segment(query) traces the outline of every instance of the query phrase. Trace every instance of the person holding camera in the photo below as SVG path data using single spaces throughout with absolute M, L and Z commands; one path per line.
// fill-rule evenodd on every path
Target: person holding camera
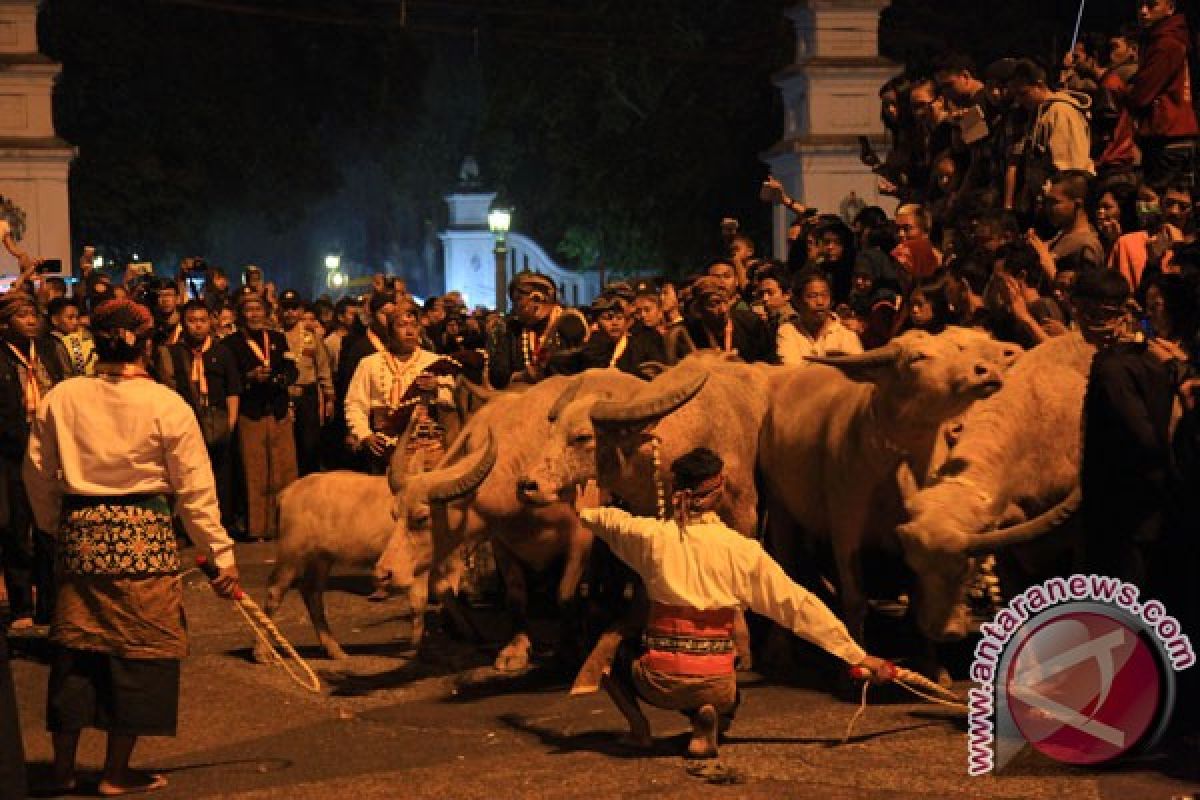
M 212 466 L 223 523 L 227 529 L 234 527 L 235 499 L 233 488 L 233 464 L 232 435 L 238 419 L 242 379 L 236 361 L 228 348 L 221 345 L 213 335 L 212 317 L 202 300 L 190 300 L 182 309 L 183 334 L 177 343 L 160 348 L 157 352 L 157 373 L 161 382 L 183 397 L 197 417 Z
M 277 535 L 278 516 L 276 510 L 278 493 L 297 478 L 297 461 L 293 431 L 294 419 L 289 389 L 297 380 L 299 374 L 295 356 L 291 353 L 284 333 L 267 329 L 267 311 L 264 300 L 257 293 L 243 289 L 238 303 L 239 331 L 221 341 L 232 354 L 242 381 L 242 390 L 238 407 L 237 433 L 242 456 L 247 503 L 247 536 L 257 541 Z

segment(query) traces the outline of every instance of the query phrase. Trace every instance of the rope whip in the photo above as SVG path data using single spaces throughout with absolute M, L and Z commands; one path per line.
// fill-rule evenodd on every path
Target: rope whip
M 962 713 L 968 713 L 968 706 L 953 692 L 920 674 L 906 668 L 890 665 L 892 672 L 890 682 L 899 686 L 915 696 L 928 702 L 947 707 Z M 869 675 L 864 669 L 856 667 L 851 669 L 851 677 L 863 680 L 859 707 L 854 714 L 848 724 L 841 743 L 846 744 L 853 734 L 855 726 L 865 713 L 867 708 L 867 694 L 870 686 Z
M 271 654 L 272 662 L 281 666 L 293 681 L 308 691 L 315 693 L 321 693 L 321 681 L 306 661 L 299 655 L 291 644 L 256 602 L 242 591 L 239 586 L 233 599 L 234 604 L 258 639 Z M 196 563 L 200 571 L 211 581 L 217 577 L 218 573 L 217 567 L 204 556 L 197 556 Z

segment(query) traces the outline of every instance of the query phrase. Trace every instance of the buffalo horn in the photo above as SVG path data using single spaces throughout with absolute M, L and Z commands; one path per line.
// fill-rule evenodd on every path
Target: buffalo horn
M 900 348 L 892 346 L 885 346 L 854 355 L 818 356 L 807 356 L 806 361 L 841 368 L 856 369 L 891 366 L 896 363 L 900 355 Z
M 440 470 L 429 486 L 428 495 L 431 502 L 448 502 L 474 492 L 490 473 L 496 462 L 497 448 L 494 435 L 489 429 L 485 447 L 469 455 L 457 464 Z
M 904 506 L 908 509 L 911 509 L 911 504 L 918 492 L 919 488 L 916 478 L 910 465 L 906 460 L 901 460 L 897 467 L 896 476 L 898 486 Z
M 671 413 L 692 399 L 704 386 L 708 378 L 708 373 L 700 370 L 681 375 L 679 370 L 672 370 L 647 386 L 647 392 L 628 401 L 603 401 L 596 403 L 590 416 L 595 423 L 623 424 L 646 423 Z
M 1079 508 L 1082 498 L 1081 489 L 1076 485 L 1065 499 L 1040 515 L 1022 523 L 994 531 L 976 534 L 971 536 L 966 547 L 966 555 L 976 555 L 995 552 L 1006 547 L 1031 541 L 1047 533 L 1060 525 Z
M 582 377 L 573 378 L 564 390 L 560 394 L 549 411 L 547 417 L 548 421 L 552 423 L 556 422 L 564 409 L 572 402 L 576 399 L 582 387 L 583 379 Z
M 401 436 L 391 457 L 387 473 L 390 489 L 394 495 L 402 491 L 408 476 L 409 468 L 407 443 L 417 422 L 417 415 L 413 414 Z

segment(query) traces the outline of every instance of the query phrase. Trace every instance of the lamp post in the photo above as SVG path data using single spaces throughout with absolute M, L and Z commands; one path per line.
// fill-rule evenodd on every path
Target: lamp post
M 497 312 L 503 313 L 506 309 L 506 262 L 507 248 L 506 237 L 511 225 L 511 212 L 501 208 L 495 208 L 488 215 L 488 224 L 495 240 L 494 250 L 495 258 L 495 284 L 496 308 Z

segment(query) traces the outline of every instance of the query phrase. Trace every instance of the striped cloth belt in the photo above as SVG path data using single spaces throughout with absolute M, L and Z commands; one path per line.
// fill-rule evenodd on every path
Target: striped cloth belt
M 643 643 L 646 649 L 669 653 L 678 653 L 690 655 L 721 655 L 733 653 L 735 649 L 732 639 L 726 638 L 715 638 L 674 636 L 646 633 L 643 637 Z

